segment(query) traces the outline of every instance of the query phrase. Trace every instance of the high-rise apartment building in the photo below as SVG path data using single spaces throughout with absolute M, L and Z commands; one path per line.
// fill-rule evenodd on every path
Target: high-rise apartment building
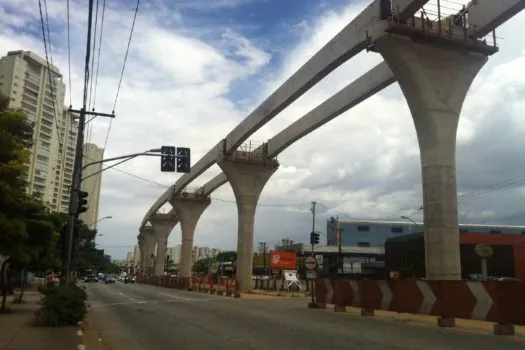
M 89 193 L 88 198 L 87 211 L 80 215 L 80 219 L 91 229 L 96 229 L 97 225 L 99 207 L 102 173 L 97 173 L 102 170 L 102 164 L 98 163 L 86 167 L 82 174 L 82 180 L 81 189 Z M 86 143 L 84 146 L 83 163 L 84 166 L 91 162 L 103 160 L 104 149 L 90 143 Z
M 10 98 L 10 108 L 20 108 L 25 112 L 28 119 L 34 123 L 34 140 L 27 174 L 28 188 L 28 193 L 38 195 L 45 202 L 49 203 L 55 210 L 66 212 L 69 204 L 69 188 L 72 178 L 73 158 L 76 147 L 77 124 L 64 106 L 65 86 L 59 69 L 49 63 L 49 71 L 47 61 L 30 51 L 12 51 L 0 59 L 0 92 Z
M 166 253 L 166 260 L 170 261 L 174 264 L 179 264 L 181 259 L 181 245 L 179 244 L 177 245 L 171 246 L 167 248 Z
M 55 172 L 55 185 L 53 191 L 52 205 L 56 210 L 64 213 L 68 211 L 70 196 L 70 191 L 72 184 L 78 129 L 78 123 L 73 114 L 69 112 L 65 107 L 59 125 L 60 134 L 59 143 L 59 150 L 57 162 L 57 166 Z

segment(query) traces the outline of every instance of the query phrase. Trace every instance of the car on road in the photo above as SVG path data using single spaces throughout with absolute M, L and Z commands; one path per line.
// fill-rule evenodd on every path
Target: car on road
M 116 278 L 114 276 L 110 275 L 106 275 L 104 278 L 104 283 L 107 284 L 115 284 L 116 282 Z
M 133 276 L 128 275 L 124 278 L 124 282 L 125 284 L 132 283 L 132 284 L 135 283 L 135 277 Z
M 95 275 L 87 275 L 84 280 L 86 283 L 95 282 L 95 283 L 98 282 L 98 277 Z

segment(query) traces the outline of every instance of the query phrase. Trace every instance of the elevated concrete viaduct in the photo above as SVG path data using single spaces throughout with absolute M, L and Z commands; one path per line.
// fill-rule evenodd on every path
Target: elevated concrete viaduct
M 427 277 L 433 279 L 458 279 L 459 254 L 453 246 L 457 238 L 457 200 L 455 174 L 455 139 L 460 110 L 469 87 L 489 55 L 496 52 L 497 48 L 479 39 L 524 8 L 525 1 L 503 0 L 496 6 L 490 2 L 480 0 L 469 5 L 468 10 L 474 14 L 470 20 L 470 26 L 450 26 L 448 32 L 442 32 L 442 26 L 435 23 L 407 21 L 426 1 L 393 0 L 387 17 L 384 1 L 375 1 L 253 112 L 194 166 L 191 173 L 185 175 L 157 201 L 144 218 L 142 225 L 170 198 L 174 197 L 196 177 L 217 161 L 223 171 L 199 190 L 204 198 L 227 181 L 231 183 L 236 197 L 239 215 L 239 253 L 244 256 L 253 251 L 253 219 L 258 198 L 265 184 L 279 166 L 273 157 L 297 140 L 397 80 L 408 102 L 417 132 L 421 155 L 425 216 L 425 235 L 427 252 Z M 271 139 L 262 150 L 258 149 L 243 156 L 252 159 L 261 159 L 263 167 L 256 172 L 248 170 L 261 167 L 261 163 L 245 162 L 241 166 L 234 155 L 238 146 L 249 136 L 331 71 L 364 48 L 381 53 L 385 61 Z M 238 265 L 238 275 L 242 291 L 249 289 L 251 274 L 251 260 Z M 251 238 L 251 249 L 247 247 Z M 320 68 L 321 61 L 326 65 Z

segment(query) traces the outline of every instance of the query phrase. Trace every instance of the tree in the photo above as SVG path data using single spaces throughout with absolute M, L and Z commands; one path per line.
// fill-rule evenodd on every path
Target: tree
M 104 254 L 104 250 L 96 248 L 95 238 L 98 231 L 90 229 L 81 220 L 78 225 L 78 230 L 76 230 L 75 241 L 74 265 L 81 274 L 88 270 L 95 270 L 102 273 L 115 274 L 120 272 L 120 267 L 111 261 L 111 256 Z
M 194 263 L 193 267 L 193 271 L 197 273 L 208 273 L 209 271 L 210 266 L 218 262 L 216 259 L 212 258 L 205 258 L 198 260 Z
M 23 111 L 10 109 L 8 107 L 9 100 L 4 96 L 0 95 L 0 214 L 0 256 L 22 255 L 23 245 L 28 238 L 25 226 L 24 216 L 22 212 L 24 201 L 27 197 L 26 190 L 26 182 L 25 178 L 30 154 L 29 150 L 32 145 L 33 125 L 29 123 Z
M 222 262 L 230 262 L 235 263 L 237 258 L 237 253 L 234 251 L 225 251 L 217 254 L 216 259 L 217 261 Z
M 7 256 L 13 267 L 18 267 L 21 271 L 23 283 L 28 268 L 41 271 L 59 265 L 58 252 L 55 242 L 58 238 L 57 226 L 61 218 L 59 214 L 53 214 L 40 200 L 30 197 L 27 193 L 27 164 L 30 159 L 30 150 L 33 140 L 33 125 L 27 119 L 23 111 L 8 108 L 9 100 L 0 94 L 0 231 L 0 255 Z M 18 300 L 22 301 L 23 289 Z M 3 281 L 2 285 L 9 285 L 8 281 Z

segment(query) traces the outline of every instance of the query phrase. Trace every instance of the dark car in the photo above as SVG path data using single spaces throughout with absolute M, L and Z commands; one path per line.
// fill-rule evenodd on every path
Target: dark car
M 85 282 L 87 283 L 94 282 L 98 282 L 98 277 L 95 275 L 87 275 L 85 278 Z
M 116 280 L 116 278 L 115 277 L 110 275 L 106 275 L 104 278 L 104 283 L 107 284 L 115 284 Z

